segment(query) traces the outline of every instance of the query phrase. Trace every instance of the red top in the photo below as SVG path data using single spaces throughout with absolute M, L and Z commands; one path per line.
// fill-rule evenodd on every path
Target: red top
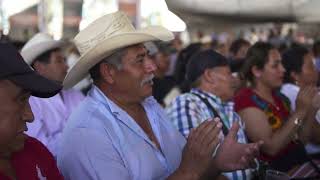
M 63 180 L 63 176 L 60 173 L 57 167 L 55 159 L 52 155 L 43 144 L 34 138 L 28 136 L 25 142 L 24 149 L 20 151 L 13 154 L 11 162 L 16 174 L 18 180 L 44 180 L 46 177 L 46 180 Z M 0 180 L 10 180 L 10 178 L 0 172 Z
M 234 100 L 235 104 L 235 110 L 238 112 L 246 108 L 253 107 L 260 109 L 265 112 L 268 118 L 269 123 L 273 131 L 275 131 L 283 126 L 283 123 L 288 119 L 290 112 L 290 101 L 284 95 L 279 92 L 273 92 L 273 98 L 275 105 L 272 104 L 266 101 L 257 94 L 250 88 L 244 88 L 236 95 Z M 270 156 L 261 152 L 260 159 L 266 161 L 270 161 L 278 158 L 282 156 L 287 154 L 288 152 L 296 147 L 296 143 L 291 142 L 274 156 Z

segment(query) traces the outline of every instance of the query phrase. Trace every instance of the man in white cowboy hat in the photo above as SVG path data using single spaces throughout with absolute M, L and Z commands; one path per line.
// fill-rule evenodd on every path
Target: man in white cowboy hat
M 128 179 L 138 180 L 167 179 L 175 180 L 180 179 L 196 180 L 206 176 L 215 177 L 219 172 L 245 168 L 251 163 L 259 148 L 259 144 L 248 144 L 239 152 L 234 152 L 232 148 L 226 148 L 227 143 L 222 143 L 219 149 L 227 149 L 223 151 L 217 151 L 212 159 L 213 154 L 218 144 L 218 134 L 222 125 L 218 120 L 209 120 L 203 123 L 190 134 L 187 141 L 170 123 L 161 107 L 152 96 L 152 78 L 156 67 L 153 61 L 149 59 L 143 42 L 158 40 L 167 41 L 173 39 L 173 33 L 161 27 L 150 27 L 139 30 L 135 29 L 125 14 L 121 12 L 116 12 L 99 18 L 78 34 L 74 40 L 81 54 L 79 61 L 71 69 L 64 82 L 65 87 L 70 87 L 90 72 L 94 84 L 84 101 L 77 107 L 70 117 L 63 133 L 61 147 L 57 159 L 59 168 L 66 180 L 109 179 L 123 180 Z M 237 130 L 233 128 L 226 139 L 230 146 L 234 145 Z
M 81 92 L 73 89 L 61 90 L 58 94 L 50 98 L 46 99 L 35 97 L 31 97 L 29 101 L 34 114 L 35 120 L 33 124 L 29 124 L 27 134 L 38 139 L 47 146 L 54 156 L 56 156 L 59 142 L 59 138 L 66 122 L 66 121 L 73 110 L 85 96 Z M 34 68 L 35 71 L 46 78 L 57 82 L 61 84 L 67 73 L 68 67 L 61 49 L 63 42 L 61 41 L 53 40 L 51 36 L 45 33 L 38 33 L 29 40 L 21 50 L 21 54 L 27 63 Z

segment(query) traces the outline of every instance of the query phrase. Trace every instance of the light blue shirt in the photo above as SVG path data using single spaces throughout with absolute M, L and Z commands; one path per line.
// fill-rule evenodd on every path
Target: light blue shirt
M 177 169 L 180 163 L 183 148 L 186 142 L 184 138 L 171 124 L 168 120 L 163 110 L 153 97 L 146 98 L 142 103 L 154 133 L 161 147 L 161 152 L 133 119 L 123 110 L 103 94 L 98 88 L 94 86 L 85 99 L 72 114 L 63 133 L 61 148 L 58 154 L 58 166 L 66 180 L 88 180 L 86 179 L 103 180 L 107 179 L 114 180 L 123 180 L 127 179 L 138 180 L 153 180 L 164 179 Z

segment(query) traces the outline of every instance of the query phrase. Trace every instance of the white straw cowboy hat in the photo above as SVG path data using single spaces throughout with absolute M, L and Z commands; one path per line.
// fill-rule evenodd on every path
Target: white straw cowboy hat
M 24 59 L 27 63 L 27 64 L 31 65 L 35 59 L 36 58 L 46 52 L 46 51 L 60 47 L 63 43 L 62 41 L 58 41 L 53 39 L 49 34 L 43 33 L 38 33 L 32 37 L 23 47 L 21 51 L 21 54 Z
M 92 23 L 86 28 L 80 32 L 78 34 L 74 39 L 74 42 L 79 51 L 81 56 L 78 61 L 71 69 L 67 75 L 63 83 L 65 88 L 70 88 L 82 79 L 88 74 L 89 69 L 98 63 L 103 59 L 109 56 L 118 49 L 132 45 L 149 41 L 153 41 L 157 40 L 168 41 L 174 38 L 173 34 L 168 30 L 162 27 L 158 26 L 149 27 L 142 29 L 135 29 L 131 23 L 128 17 L 122 12 L 119 11 L 114 13 L 105 15 L 99 18 Z

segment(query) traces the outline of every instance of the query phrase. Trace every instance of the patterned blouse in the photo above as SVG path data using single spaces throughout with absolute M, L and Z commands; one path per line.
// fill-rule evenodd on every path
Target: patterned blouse
M 236 112 L 238 112 L 244 109 L 251 107 L 255 107 L 265 112 L 268 118 L 268 121 L 271 127 L 274 132 L 281 128 L 287 120 L 290 114 L 290 100 L 279 91 L 274 91 L 272 95 L 275 103 L 274 105 L 265 100 L 257 94 L 250 88 L 246 88 L 241 90 L 236 96 L 234 100 L 235 104 L 235 108 Z M 286 160 L 291 158 L 291 154 L 304 156 L 305 155 L 300 153 L 305 153 L 303 148 L 303 146 L 301 150 L 301 144 L 298 144 L 292 140 L 288 145 L 281 149 L 277 154 L 273 156 L 266 154 L 262 152 L 260 155 L 260 159 L 267 162 L 273 162 L 271 161 L 281 162 L 285 165 L 282 166 L 290 166 L 293 164 L 298 162 L 290 162 Z M 248 137 L 248 138 L 250 142 L 250 137 Z M 290 167 L 285 167 L 285 169 L 288 168 Z M 285 162 L 283 162 L 285 158 Z

